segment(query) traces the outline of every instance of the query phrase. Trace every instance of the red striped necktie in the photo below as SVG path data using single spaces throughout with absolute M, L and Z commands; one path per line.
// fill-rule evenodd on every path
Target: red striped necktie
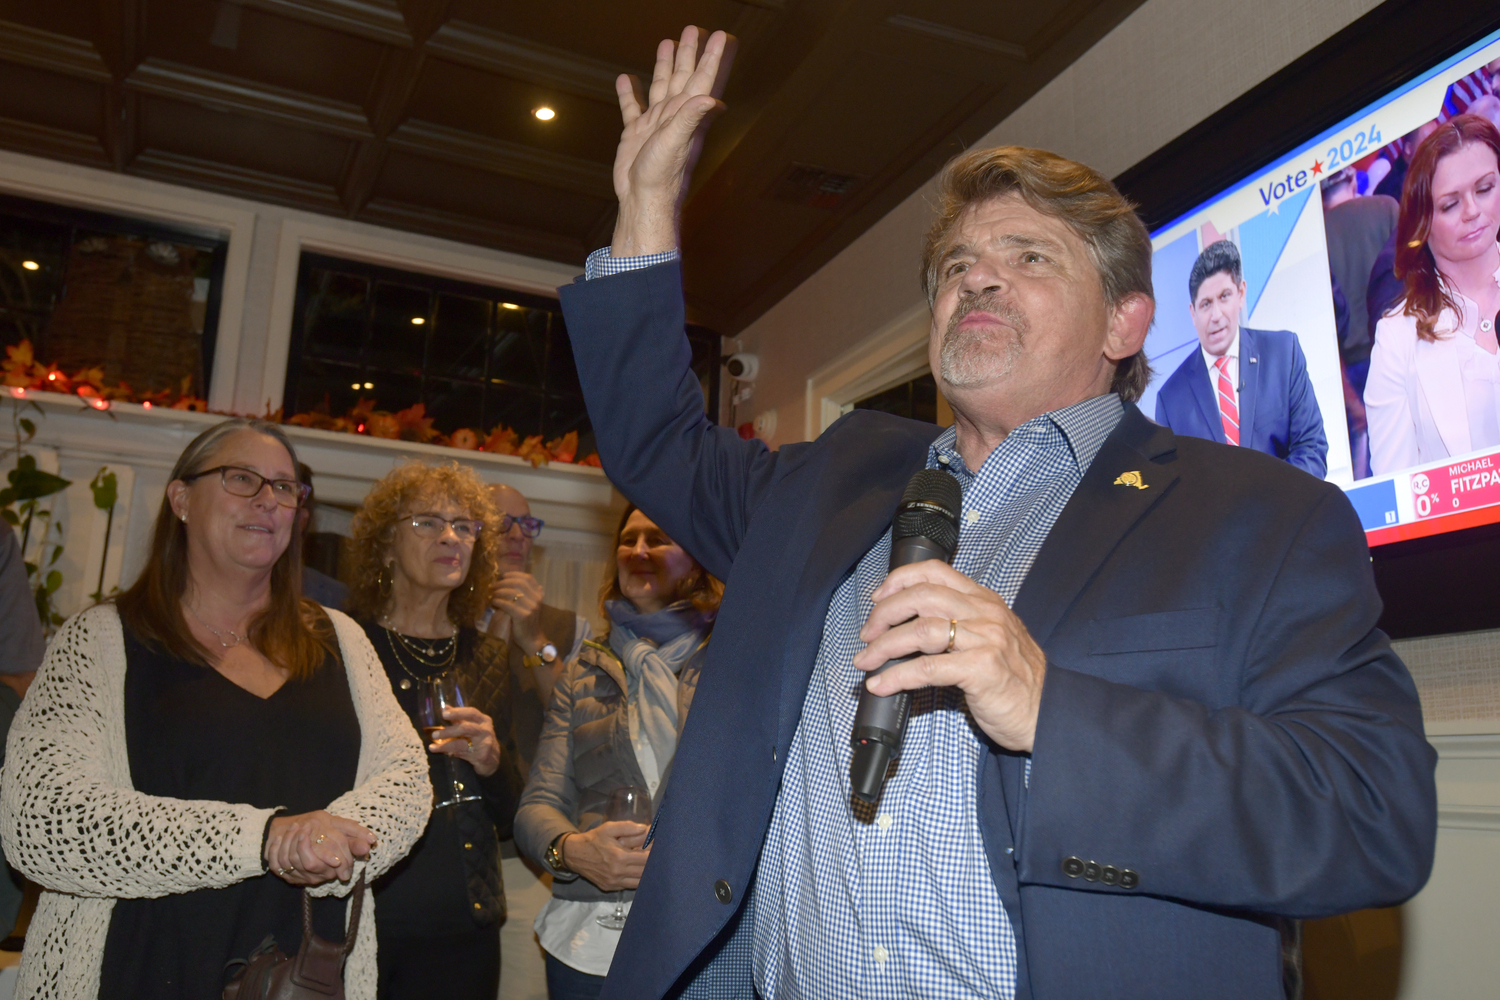
M 1228 375 L 1229 357 L 1221 356 L 1215 362 L 1218 405 L 1226 440 L 1230 445 L 1240 445 L 1239 412 L 1233 384 Z

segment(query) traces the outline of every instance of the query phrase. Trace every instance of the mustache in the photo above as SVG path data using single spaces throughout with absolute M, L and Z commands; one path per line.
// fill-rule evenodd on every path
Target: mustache
M 987 292 L 960 300 L 948 323 L 944 339 L 946 343 L 957 334 L 959 325 L 965 317 L 974 312 L 984 312 L 992 314 L 1008 323 L 1020 334 L 1024 334 L 1030 326 L 1024 314 L 1013 302 L 1001 297 L 998 292 Z

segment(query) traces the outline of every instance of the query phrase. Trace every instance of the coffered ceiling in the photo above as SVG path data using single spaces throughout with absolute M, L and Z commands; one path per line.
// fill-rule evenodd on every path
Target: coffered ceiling
M 613 81 L 619 71 L 648 75 L 655 44 L 688 23 L 728 29 L 741 43 L 724 114 L 710 133 L 685 212 L 684 245 L 691 308 L 697 319 L 731 335 L 745 326 L 928 179 L 948 157 L 984 134 L 1135 8 L 1141 0 L 655 0 L 648 4 L 601 0 L 67 0 L 0 0 L 0 147 L 581 265 L 588 250 L 608 242 L 614 214 L 609 171 L 620 123 Z M 550 122 L 532 115 L 543 105 L 556 111 Z

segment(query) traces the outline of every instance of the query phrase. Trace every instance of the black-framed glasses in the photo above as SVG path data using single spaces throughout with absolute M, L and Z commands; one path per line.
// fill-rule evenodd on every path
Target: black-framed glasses
M 432 513 L 414 513 L 407 520 L 414 534 L 421 538 L 430 539 L 438 538 L 443 534 L 445 527 L 451 526 L 456 537 L 462 542 L 474 542 L 484 527 L 483 521 L 467 518 L 448 519 Z
M 227 465 L 207 469 L 182 478 L 188 483 L 216 472 L 220 474 L 223 489 L 231 495 L 254 499 L 269 483 L 272 495 L 278 505 L 289 508 L 299 508 L 311 492 L 311 486 L 291 479 L 270 479 L 246 468 Z
M 530 516 L 522 516 L 518 517 L 503 513 L 499 527 L 501 534 L 508 534 L 513 526 L 518 525 L 523 535 L 529 538 L 537 538 L 545 523 L 543 520 Z

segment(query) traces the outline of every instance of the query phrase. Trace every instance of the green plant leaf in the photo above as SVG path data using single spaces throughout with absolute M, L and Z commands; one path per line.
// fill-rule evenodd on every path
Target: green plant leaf
M 6 506 L 0 510 L 0 515 L 13 527 L 19 527 L 20 520 L 16 512 Z
M 28 577 L 37 572 L 38 568 L 38 564 L 28 561 L 27 560 L 24 564 Z
M 36 428 L 34 422 L 25 418 L 20 418 L 18 421 L 19 425 L 26 435 L 27 439 L 29 439 L 36 434 Z
M 49 595 L 54 592 L 61 586 L 63 579 L 61 572 L 54 569 L 49 572 L 45 581 L 45 587 L 46 591 Z
M 118 488 L 117 477 L 115 473 L 107 471 L 107 467 L 102 466 L 90 484 L 96 508 L 107 511 L 116 505 L 118 497 Z
M 7 475 L 17 498 L 24 499 L 36 499 L 57 493 L 71 485 L 70 481 L 49 473 L 37 470 L 33 458 L 29 469 L 21 464 L 32 456 L 23 456 L 17 467 Z
M 48 566 L 55 564 L 60 557 L 63 551 L 63 545 L 55 545 L 48 562 Z
M 15 502 L 16 498 L 14 489 L 7 487 L 0 490 L 0 506 L 8 508 Z

